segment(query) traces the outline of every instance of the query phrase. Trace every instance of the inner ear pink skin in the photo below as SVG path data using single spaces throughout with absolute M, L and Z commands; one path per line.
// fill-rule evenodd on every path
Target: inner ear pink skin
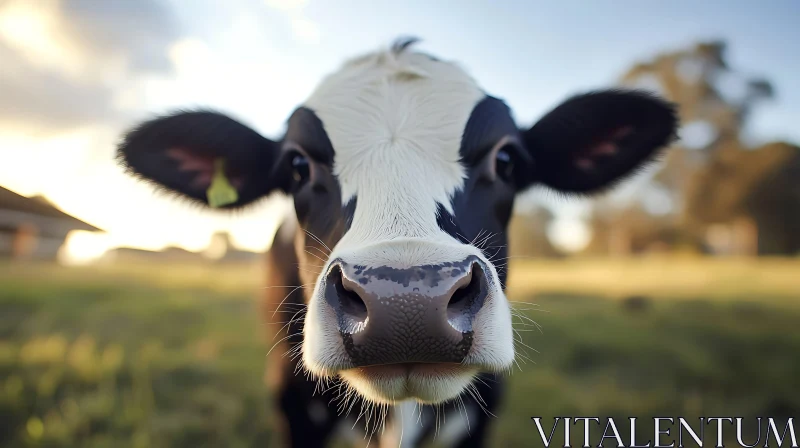
M 214 163 L 215 157 L 208 155 L 199 155 L 183 148 L 171 148 L 167 150 L 167 156 L 178 162 L 178 170 L 185 172 L 197 172 L 196 177 L 191 181 L 191 186 L 195 188 L 207 188 L 210 186 L 214 172 Z M 232 176 L 227 168 L 226 175 L 230 183 L 235 189 L 240 190 L 243 184 L 243 179 L 239 176 Z
M 575 157 L 575 164 L 580 170 L 589 171 L 595 167 L 595 161 L 598 157 L 611 156 L 616 155 L 619 149 L 617 142 L 633 132 L 633 126 L 624 126 L 614 130 L 604 138 L 592 144 L 587 148 L 577 153 Z

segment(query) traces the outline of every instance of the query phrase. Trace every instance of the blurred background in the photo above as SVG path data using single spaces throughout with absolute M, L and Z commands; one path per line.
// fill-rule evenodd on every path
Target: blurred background
M 270 246 L 278 222 L 292 208 L 285 198 L 275 197 L 236 217 L 205 212 L 160 195 L 122 173 L 113 160 L 114 145 L 126 126 L 178 107 L 210 106 L 235 116 L 270 137 L 279 138 L 290 113 L 343 60 L 409 34 L 423 38 L 420 49 L 461 63 L 489 92 L 510 104 L 520 126 L 527 126 L 572 93 L 619 85 L 653 90 L 680 104 L 681 139 L 662 161 L 609 195 L 575 201 L 536 189 L 519 198 L 511 226 L 510 297 L 520 314 L 520 337 L 527 348 L 492 433 L 493 445 L 538 446 L 540 440 L 530 417 L 579 416 L 626 417 L 683 416 L 799 417 L 800 413 L 800 243 L 800 3 L 796 1 L 562 1 L 446 2 L 362 0 L 0 0 L 0 446 L 150 447 L 247 446 L 275 444 L 275 424 L 263 379 L 265 352 L 264 329 L 255 312 L 263 275 L 260 254 Z

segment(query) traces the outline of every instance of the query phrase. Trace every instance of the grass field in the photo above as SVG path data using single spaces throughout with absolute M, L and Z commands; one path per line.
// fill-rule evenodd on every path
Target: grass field
M 0 264 L 0 446 L 97 447 L 245 447 L 274 445 L 273 421 L 262 377 L 265 351 L 254 305 L 262 276 L 257 265 L 214 268 L 202 266 L 130 266 L 74 267 Z M 493 446 L 542 446 L 530 417 L 576 416 L 614 417 L 618 423 L 630 417 L 768 416 L 777 418 L 800 417 L 800 260 L 688 260 L 649 259 L 511 263 L 509 289 L 518 311 L 543 328 L 521 327 L 529 359 L 510 376 L 510 388 L 492 434 Z M 645 297 L 644 301 L 625 300 L 634 295 Z

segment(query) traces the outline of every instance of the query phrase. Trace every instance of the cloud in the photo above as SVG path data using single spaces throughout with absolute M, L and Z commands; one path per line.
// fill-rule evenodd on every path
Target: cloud
M 94 56 L 106 59 L 121 53 L 125 55 L 130 71 L 153 71 L 163 72 L 171 70 L 171 64 L 163 49 L 168 43 L 176 40 L 179 36 L 177 23 L 170 9 L 157 0 L 102 0 L 64 0 L 62 6 L 62 16 L 70 19 L 63 25 L 73 39 Z
M 257 58 L 249 57 L 247 48 L 236 48 L 216 47 L 201 39 L 187 38 L 173 43 L 166 51 L 175 68 L 175 76 L 153 76 L 141 77 L 117 92 L 117 98 L 125 107 L 137 112 L 139 118 L 146 117 L 138 111 L 149 111 L 160 113 L 177 108 L 210 107 L 231 114 L 268 136 L 278 137 L 293 109 L 309 94 L 310 86 L 315 85 L 312 76 L 295 70 L 278 70 L 286 55 L 266 47 L 260 47 Z M 241 42 L 253 42 L 253 36 L 239 29 Z
M 193 2 L 190 8 L 176 10 L 187 25 L 179 29 L 172 11 L 154 0 L 0 0 L 0 179 L 0 184 L 26 195 L 42 193 L 64 210 L 108 231 L 101 246 L 128 245 L 156 249 L 172 243 L 194 251 L 205 246 L 212 231 L 229 229 L 238 244 L 251 249 L 263 249 L 270 244 L 274 227 L 289 202 L 279 197 L 247 212 L 247 217 L 223 217 L 153 193 L 152 188 L 124 175 L 112 158 L 119 136 L 128 126 L 142 119 L 180 107 L 211 107 L 227 112 L 271 136 L 279 136 L 290 113 L 308 93 L 318 75 L 298 68 L 287 69 L 288 50 L 274 43 L 273 29 L 264 30 L 266 16 L 274 13 L 273 22 L 287 17 L 296 34 L 307 40 L 319 35 L 315 24 L 304 22 L 302 3 L 277 12 L 264 7 L 263 0 L 243 0 L 221 9 L 216 1 L 204 4 L 215 13 L 213 23 L 200 25 L 196 21 L 211 15 Z
M 113 95 L 111 89 L 84 82 L 73 81 L 61 73 L 40 69 L 0 41 L 0 58 L 3 62 L 3 69 L 0 77 L 0 126 L 16 129 L 23 132 L 36 134 L 58 132 L 83 125 L 94 121 L 114 119 L 118 114 L 109 108 Z
M 284 14 L 290 25 L 294 37 L 301 41 L 308 43 L 319 43 L 321 35 L 321 31 L 318 24 L 306 16 L 305 9 L 309 0 L 264 0 L 267 6 Z
M 125 114 L 118 106 L 114 91 L 120 85 L 140 73 L 168 73 L 173 67 L 163 48 L 178 38 L 177 26 L 171 12 L 155 0 L 100 0 L 6 0 L 0 6 L 0 59 L 3 63 L 0 79 L 0 126 L 11 127 L 27 133 L 55 133 L 86 125 L 115 122 Z

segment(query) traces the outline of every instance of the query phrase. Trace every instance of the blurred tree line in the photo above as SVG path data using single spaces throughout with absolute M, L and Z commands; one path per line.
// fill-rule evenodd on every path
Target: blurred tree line
M 637 180 L 634 193 L 623 200 L 612 195 L 595 201 L 588 219 L 592 234 L 589 244 L 581 253 L 595 255 L 626 255 L 649 252 L 685 252 L 720 255 L 792 255 L 800 253 L 800 147 L 787 142 L 777 141 L 751 147 L 744 142 L 743 132 L 758 105 L 775 97 L 775 91 L 768 79 L 748 77 L 731 68 L 726 59 L 724 41 L 701 42 L 689 48 L 659 54 L 650 60 L 633 65 L 620 79 L 621 87 L 651 90 L 678 104 L 682 126 L 679 140 L 667 153 L 657 169 Z M 553 216 L 540 207 L 531 212 L 517 214 L 511 222 L 510 235 L 512 256 L 533 256 L 546 257 L 558 255 L 545 234 Z

